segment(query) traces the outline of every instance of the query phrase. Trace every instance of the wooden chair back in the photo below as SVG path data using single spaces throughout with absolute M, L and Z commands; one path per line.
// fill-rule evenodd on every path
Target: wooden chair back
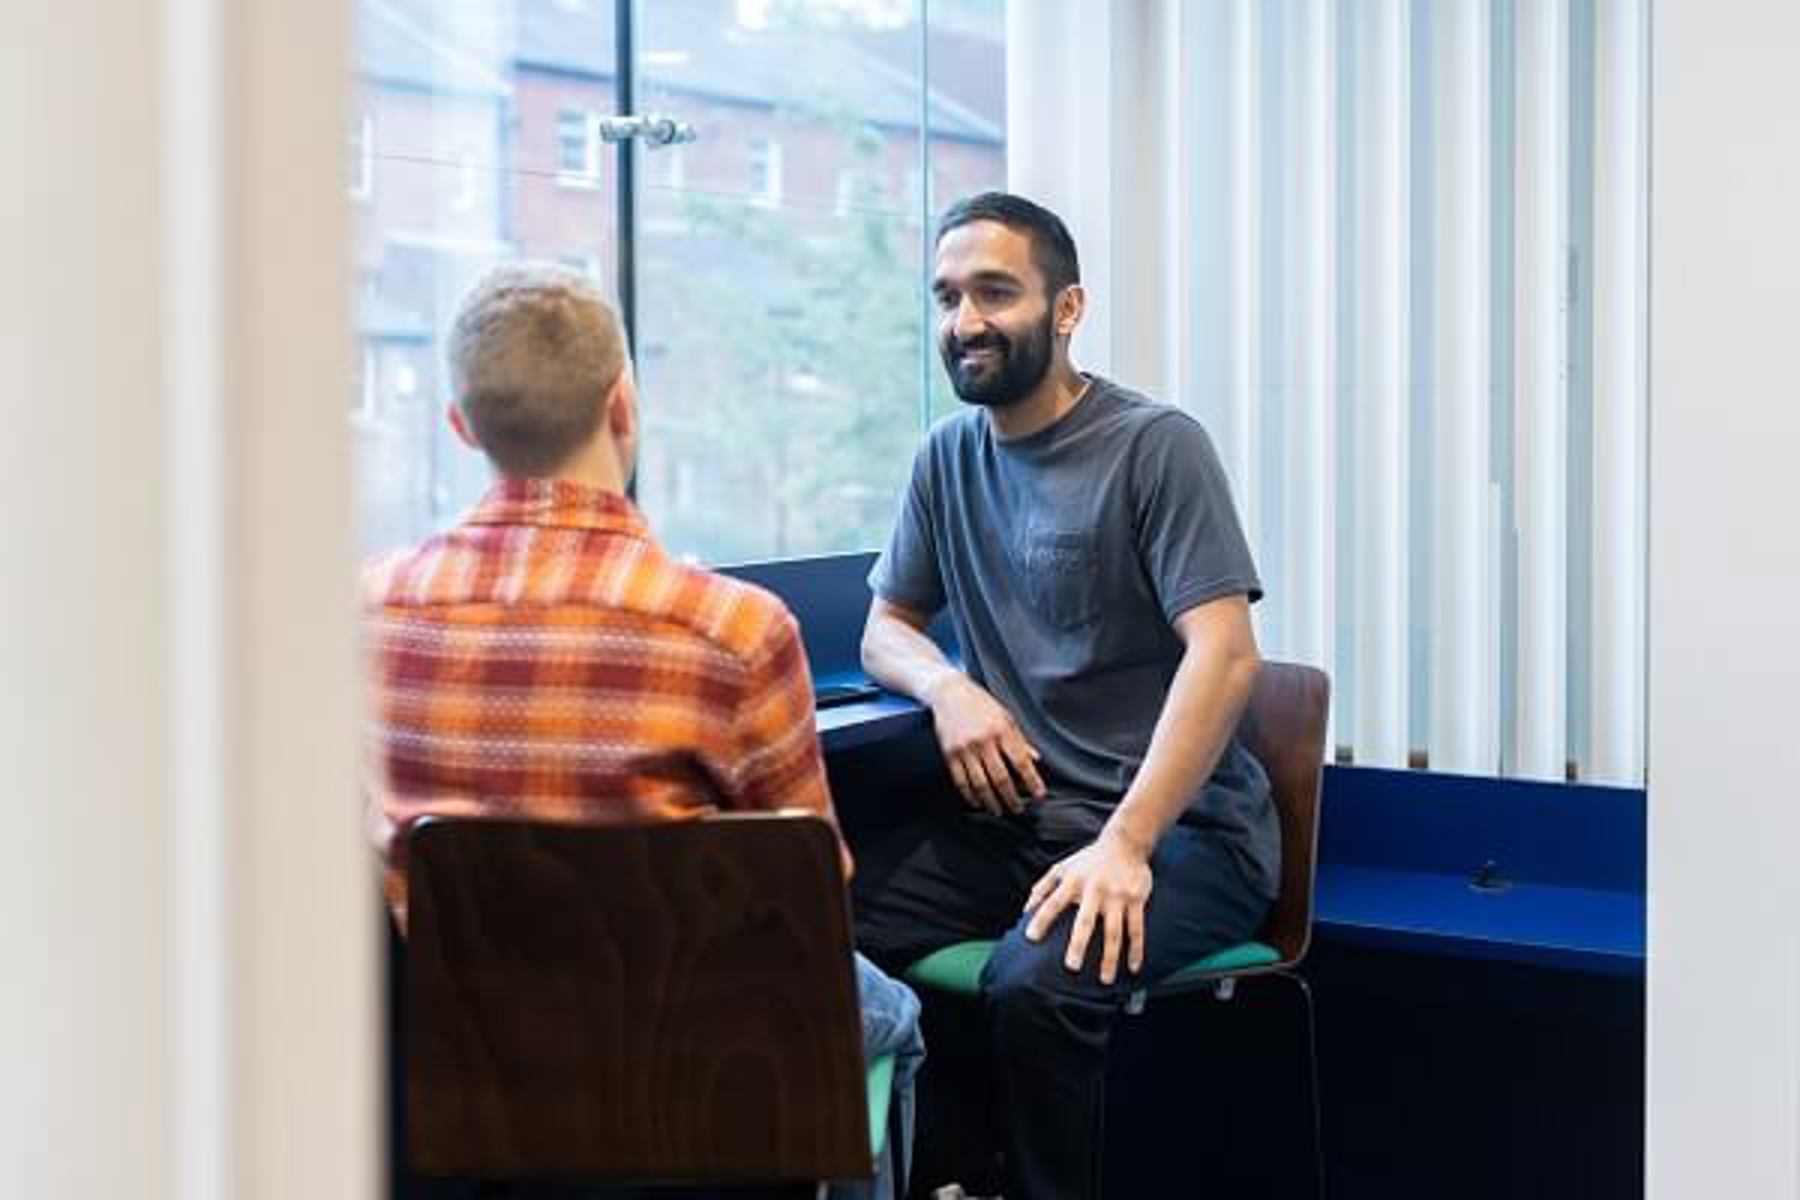
M 416 1173 L 494 1180 L 541 1179 L 604 1182 L 775 1182 L 867 1178 L 872 1172 L 858 1001 L 852 963 L 849 915 L 835 834 L 822 819 L 797 815 L 734 815 L 666 824 L 602 826 L 445 819 L 422 821 L 409 833 L 409 906 L 404 997 L 408 1160 Z
M 1302 959 L 1310 942 L 1317 855 L 1320 792 L 1331 690 L 1329 676 L 1314 667 L 1265 661 L 1239 727 L 1239 737 L 1268 773 L 1281 828 L 1282 858 L 1280 889 L 1261 938 L 1280 952 L 1285 965 Z

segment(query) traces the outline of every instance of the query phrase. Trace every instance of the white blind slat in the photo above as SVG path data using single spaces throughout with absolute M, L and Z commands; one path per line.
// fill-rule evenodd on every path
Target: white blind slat
M 1434 324 L 1431 403 L 1434 423 L 1432 535 L 1433 632 L 1431 654 L 1431 725 L 1429 759 L 1435 769 L 1486 774 L 1496 769 L 1495 621 L 1492 600 L 1489 435 L 1489 145 L 1489 6 L 1484 2 L 1438 4 L 1431 9 L 1434 184 L 1432 226 Z
M 1356 217 L 1354 290 L 1357 526 L 1354 565 L 1356 603 L 1354 756 L 1358 762 L 1403 768 L 1408 758 L 1408 468 L 1409 89 L 1409 21 L 1405 0 L 1373 0 L 1359 7 L 1355 29 L 1356 151 L 1351 179 Z
M 1603 781 L 1638 783 L 1643 774 L 1645 537 L 1645 205 L 1644 0 L 1601 0 L 1596 9 L 1594 200 L 1593 572 L 1591 628 L 1590 777 Z
M 1516 11 L 1517 33 L 1515 201 L 1515 486 L 1518 544 L 1516 678 L 1513 760 L 1517 774 L 1546 779 L 1562 779 L 1567 755 L 1567 431 L 1565 271 L 1568 162 L 1568 0 L 1519 0 Z
M 1298 0 L 1288 15 L 1287 35 L 1291 88 L 1287 112 L 1285 179 L 1292 216 L 1285 284 L 1289 315 L 1284 340 L 1289 399 L 1285 446 L 1283 545 L 1287 567 L 1282 602 L 1290 657 L 1329 668 L 1334 661 L 1336 412 L 1337 365 L 1336 342 L 1336 5 L 1335 0 Z

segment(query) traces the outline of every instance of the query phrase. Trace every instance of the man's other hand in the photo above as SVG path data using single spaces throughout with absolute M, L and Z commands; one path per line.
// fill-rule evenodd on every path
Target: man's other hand
M 933 715 L 937 737 L 954 784 L 969 805 L 995 815 L 1023 810 L 1027 798 L 1041 798 L 1046 790 L 1036 765 L 1039 754 L 1024 738 L 1011 714 L 980 686 L 959 672 L 947 674 L 924 698 Z
M 1041 941 L 1065 909 L 1077 905 L 1063 964 L 1077 974 L 1083 968 L 1096 923 L 1101 925 L 1102 941 L 1098 979 L 1109 986 L 1116 978 L 1122 950 L 1129 970 L 1135 974 L 1142 969 L 1145 951 L 1145 909 L 1153 884 L 1147 853 L 1108 831 L 1090 845 L 1052 866 L 1034 885 L 1023 910 L 1032 916 L 1025 934 L 1030 941 Z

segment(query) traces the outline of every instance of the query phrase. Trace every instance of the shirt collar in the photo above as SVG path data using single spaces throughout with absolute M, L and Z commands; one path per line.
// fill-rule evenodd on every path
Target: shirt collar
M 639 538 L 648 537 L 647 526 L 641 513 L 628 498 L 600 487 L 557 479 L 513 479 L 496 481 L 462 523 L 473 525 L 517 525 L 598 530 Z

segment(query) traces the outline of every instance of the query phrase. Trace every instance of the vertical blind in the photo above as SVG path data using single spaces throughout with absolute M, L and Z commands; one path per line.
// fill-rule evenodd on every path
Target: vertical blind
M 1188 403 L 1207 424 L 1227 464 L 1269 592 L 1257 615 L 1265 654 L 1325 665 L 1337 679 L 1333 737 L 1340 759 L 1377 765 L 1640 784 L 1644 774 L 1646 0 L 1213 0 L 1182 9 L 1184 170 L 1190 173 L 1183 271 Z

